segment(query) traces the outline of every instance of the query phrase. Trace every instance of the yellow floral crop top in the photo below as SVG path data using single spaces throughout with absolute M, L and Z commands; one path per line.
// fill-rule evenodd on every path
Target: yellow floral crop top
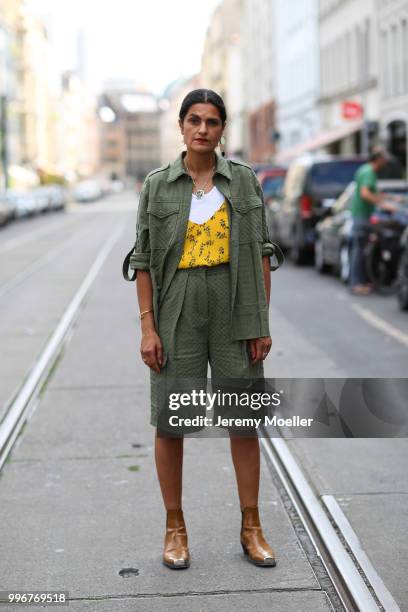
M 222 204 L 206 222 L 199 224 L 189 220 L 184 245 L 182 256 L 179 263 L 178 268 L 192 268 L 196 266 L 213 266 L 229 262 L 229 225 L 226 199 Z

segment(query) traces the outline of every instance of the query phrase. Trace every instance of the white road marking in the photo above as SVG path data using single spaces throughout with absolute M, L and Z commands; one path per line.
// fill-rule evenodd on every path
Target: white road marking
M 407 334 L 398 328 L 392 325 L 377 315 L 376 315 L 369 310 L 355 303 L 352 303 L 352 308 L 365 320 L 374 327 L 379 330 L 393 338 L 402 344 L 408 347 L 408 334 Z

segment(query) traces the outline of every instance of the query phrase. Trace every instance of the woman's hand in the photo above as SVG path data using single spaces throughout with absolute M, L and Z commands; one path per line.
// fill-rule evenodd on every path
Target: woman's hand
M 163 361 L 163 350 L 160 338 L 155 330 L 148 330 L 142 334 L 141 348 L 140 350 L 142 358 L 145 364 L 159 374 Z
M 253 339 L 247 340 L 249 353 L 251 360 L 251 364 L 254 364 L 261 360 L 265 360 L 271 348 L 272 344 L 272 340 L 270 336 Z

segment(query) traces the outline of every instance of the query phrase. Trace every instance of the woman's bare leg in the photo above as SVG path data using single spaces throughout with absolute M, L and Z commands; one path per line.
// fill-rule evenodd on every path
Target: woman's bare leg
M 155 457 L 157 472 L 164 503 L 166 510 L 182 508 L 182 478 L 183 456 L 183 437 L 177 438 L 158 437 L 156 428 L 155 439 Z
M 258 437 L 248 438 L 235 437 L 230 433 L 231 452 L 236 474 L 242 516 L 240 537 L 242 547 L 249 560 L 256 565 L 268 566 L 272 567 L 276 565 L 275 553 L 264 537 L 259 516 L 258 503 L 260 472 L 260 453 Z
M 230 433 L 230 442 L 232 458 L 235 470 L 241 509 L 245 507 L 254 507 L 258 505 L 259 486 L 260 476 L 260 450 L 258 437 L 249 438 L 235 437 Z

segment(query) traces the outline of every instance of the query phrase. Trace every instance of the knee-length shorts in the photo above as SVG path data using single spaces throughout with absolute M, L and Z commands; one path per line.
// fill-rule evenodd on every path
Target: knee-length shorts
M 264 373 L 262 360 L 252 365 L 247 348 L 247 340 L 232 340 L 230 330 L 231 291 L 229 264 L 221 264 L 213 267 L 200 267 L 177 270 L 159 311 L 158 333 L 163 346 L 164 364 L 159 374 L 150 369 L 151 385 L 151 425 L 168 432 L 169 416 L 176 414 L 185 417 L 207 416 L 209 409 L 190 405 L 169 408 L 169 397 L 176 398 L 175 392 L 189 392 L 207 389 L 208 364 L 211 370 L 211 381 L 213 389 L 216 382 L 231 387 L 243 380 L 243 387 L 263 381 Z M 196 425 L 188 432 L 201 430 L 204 426 Z

